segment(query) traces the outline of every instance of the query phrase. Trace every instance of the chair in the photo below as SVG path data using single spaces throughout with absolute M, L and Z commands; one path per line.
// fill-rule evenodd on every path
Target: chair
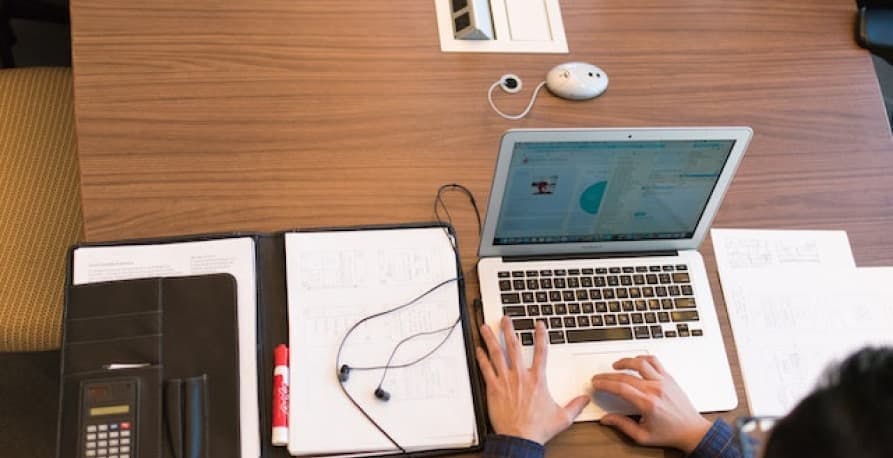
M 68 25 L 70 21 L 69 12 L 67 6 L 50 3 L 42 0 L 0 0 L 0 67 L 15 68 L 15 62 L 11 47 L 16 44 L 16 37 L 11 27 L 9 20 L 14 18 Z
M 0 352 L 47 350 L 59 348 L 65 281 L 67 248 L 82 238 L 82 219 L 74 124 L 71 68 L 29 68 L 0 70 Z
M 893 0 L 857 0 L 858 12 L 856 32 L 859 44 L 878 56 L 893 64 Z

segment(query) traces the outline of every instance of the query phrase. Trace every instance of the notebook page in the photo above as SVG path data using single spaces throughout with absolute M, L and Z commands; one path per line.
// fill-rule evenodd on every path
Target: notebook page
M 290 346 L 290 388 L 289 451 L 294 455 L 339 454 L 396 451 L 392 444 L 349 402 L 338 385 L 335 360 L 337 348 L 349 327 L 366 316 L 404 304 L 443 281 L 457 277 L 454 252 L 446 232 L 438 227 L 376 230 L 292 233 L 285 234 Z M 390 370 L 383 386 L 392 396 L 386 403 L 372 395 L 382 376 L 382 370 L 353 371 L 345 386 L 355 399 L 395 440 L 407 449 L 429 449 L 470 446 L 476 443 L 476 423 L 464 341 L 458 324 L 445 342 L 432 356 L 412 367 Z M 448 327 L 459 318 L 458 283 L 450 282 L 405 309 L 365 323 L 351 335 L 342 352 L 342 362 L 354 367 L 384 365 L 396 344 L 408 335 Z M 448 333 L 410 339 L 395 355 L 393 364 L 408 362 L 432 350 Z
M 258 408 L 256 341 L 256 309 L 255 248 L 252 238 L 234 238 L 216 240 L 139 245 L 82 247 L 75 249 L 73 259 L 73 281 L 74 285 L 107 281 L 155 277 L 162 277 L 225 273 L 233 275 L 237 284 L 237 302 L 240 374 L 250 374 L 240 377 L 240 431 L 241 457 L 246 458 L 260 457 L 260 446 Z

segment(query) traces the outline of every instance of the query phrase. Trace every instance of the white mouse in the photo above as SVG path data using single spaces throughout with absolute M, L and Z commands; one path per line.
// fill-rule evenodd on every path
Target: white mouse
M 599 96 L 607 90 L 609 80 L 607 74 L 597 66 L 583 62 L 567 62 L 559 65 L 551 69 L 545 76 L 546 86 L 550 92 L 559 97 L 572 100 L 585 100 Z

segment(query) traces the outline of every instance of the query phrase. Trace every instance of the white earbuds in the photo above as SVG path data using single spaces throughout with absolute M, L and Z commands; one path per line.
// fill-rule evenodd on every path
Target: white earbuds
M 500 111 L 493 102 L 492 93 L 497 86 L 501 87 L 503 91 L 512 94 L 520 92 L 523 86 L 520 78 L 514 74 L 505 74 L 492 84 L 488 92 L 488 101 L 495 112 L 506 119 L 515 120 L 525 117 L 531 109 L 540 90 L 545 86 L 556 96 L 570 100 L 586 100 L 600 96 L 607 90 L 609 80 L 607 74 L 597 66 L 583 62 L 568 62 L 552 68 L 546 75 L 546 79 L 537 85 L 528 105 L 523 112 L 517 115 L 508 115 Z

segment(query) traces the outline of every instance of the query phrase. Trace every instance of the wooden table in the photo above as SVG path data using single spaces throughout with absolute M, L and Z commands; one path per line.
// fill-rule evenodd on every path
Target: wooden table
M 507 128 L 715 125 L 751 125 L 756 135 L 714 225 L 721 227 L 846 229 L 859 265 L 889 265 L 893 259 L 893 147 L 870 57 L 853 40 L 854 5 L 848 1 L 706 0 L 562 0 L 562 7 L 571 55 L 442 54 L 438 48 L 433 1 L 159 0 L 147 3 L 118 0 L 72 0 L 72 23 L 75 96 L 86 234 L 90 241 L 203 232 L 402 222 L 432 219 L 432 198 L 439 184 L 459 181 L 472 189 L 482 206 L 487 200 L 499 136 Z M 570 60 L 592 61 L 610 73 L 611 88 L 595 101 L 570 102 L 542 95 L 529 118 L 515 122 L 501 119 L 488 109 L 485 89 L 504 72 L 518 73 L 531 88 L 552 65 Z M 549 456 L 675 456 L 674 452 L 634 446 L 609 429 L 588 423 L 577 425 L 550 443 Z M 746 412 L 746 402 L 709 240 L 703 247 L 740 400 L 739 409 L 722 415 L 729 420 Z M 466 270 L 474 266 L 477 241 L 470 211 L 455 210 L 465 203 L 452 200 Z M 497 97 L 505 111 L 521 110 L 528 97 Z M 469 284 L 469 297 L 477 297 L 477 284 Z

